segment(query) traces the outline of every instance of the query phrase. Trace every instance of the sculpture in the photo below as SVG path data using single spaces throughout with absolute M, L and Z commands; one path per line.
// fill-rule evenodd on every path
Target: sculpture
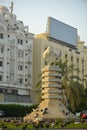
M 47 47 L 43 53 L 43 58 L 45 61 L 46 65 L 50 65 L 56 61 L 60 56 L 61 54 L 60 50 L 59 50 L 54 47 L 48 46 L 50 47 Z
M 63 118 L 61 119 L 68 118 L 76 118 L 76 116 L 71 113 L 64 105 L 62 101 L 62 94 L 63 96 L 62 90 L 62 86 L 61 77 L 62 77 L 61 73 L 61 69 L 53 63 L 57 62 L 56 61 L 61 55 L 61 54 L 60 50 L 58 50 L 54 47 L 48 47 L 48 49 L 47 47 L 43 53 L 43 59 L 45 63 L 45 65 L 42 69 L 42 100 L 37 109 L 35 109 L 32 113 L 25 117 L 24 116 L 24 121 L 26 121 L 27 122 L 32 120 L 36 122 L 36 121 L 40 121 L 44 119 L 50 119 Z

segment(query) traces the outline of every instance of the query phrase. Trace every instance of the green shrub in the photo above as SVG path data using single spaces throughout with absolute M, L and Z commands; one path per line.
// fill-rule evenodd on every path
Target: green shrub
M 38 106 L 36 105 L 27 106 L 12 104 L 0 104 L 0 109 L 4 111 L 7 117 L 22 117 L 26 115 L 26 114 L 31 112 L 33 108 L 36 108 Z

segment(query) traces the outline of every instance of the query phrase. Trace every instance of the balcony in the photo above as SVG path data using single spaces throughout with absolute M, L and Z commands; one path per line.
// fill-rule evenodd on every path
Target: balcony
M 31 89 L 31 86 L 28 85 L 28 86 L 23 85 L 14 83 L 2 82 L 0 82 L 0 86 L 1 84 L 2 88 L 6 88 L 5 89 L 9 87 L 9 88 L 22 89 Z

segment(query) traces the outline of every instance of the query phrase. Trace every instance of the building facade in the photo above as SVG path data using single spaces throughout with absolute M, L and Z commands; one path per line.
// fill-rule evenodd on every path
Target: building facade
M 86 63 L 87 59 L 87 47 L 83 45 L 85 44 L 84 43 L 82 40 L 81 42 L 79 38 L 78 38 L 76 47 L 74 49 L 72 46 L 68 46 L 62 42 L 58 41 L 59 40 L 52 39 L 48 37 L 48 33 L 45 33 L 37 35 L 34 41 L 33 56 L 33 84 L 34 88 L 37 84 L 39 80 L 40 82 L 40 78 L 41 77 L 37 76 L 41 74 L 41 70 L 45 63 L 45 61 L 43 59 L 43 53 L 46 48 L 50 46 L 54 47 L 61 51 L 61 58 L 63 63 L 66 59 L 67 60 L 67 64 L 68 66 L 72 64 L 77 68 L 79 69 L 79 72 L 76 72 L 75 70 L 74 75 L 75 75 L 81 78 L 80 83 L 82 83 L 84 86 L 85 88 L 87 85 L 87 61 Z
M 4 6 L 0 6 L 0 93 L 2 94 L 6 93 L 11 94 L 26 95 L 30 95 L 30 90 L 32 87 L 32 62 L 33 54 L 32 56 L 33 48 L 33 42 L 34 34 L 28 32 L 28 26 L 24 26 L 23 22 L 19 20 L 16 19 L 16 15 L 14 15 L 11 9 L 11 13 L 8 8 Z

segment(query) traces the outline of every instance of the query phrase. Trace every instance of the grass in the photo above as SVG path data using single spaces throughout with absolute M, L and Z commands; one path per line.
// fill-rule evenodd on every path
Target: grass
M 79 129 L 87 128 L 87 123 L 83 123 L 77 124 L 72 123 L 68 125 L 64 128 L 81 128 Z
M 26 123 L 18 123 L 20 124 L 8 122 L 0 121 L 0 128 L 1 128 L 3 124 L 5 126 L 9 129 L 18 129 L 16 128 L 21 129 L 26 125 L 29 127 L 27 128 L 32 128 L 34 127 L 30 124 L 27 125 Z
M 27 128 L 31 129 L 34 128 L 32 124 L 22 123 L 16 124 L 18 123 L 8 122 L 0 121 L 0 129 L 2 126 L 3 125 L 7 127 L 7 129 L 17 129 L 15 130 L 20 129 L 21 129 L 25 126 L 27 125 Z M 66 125 L 62 128 L 78 128 L 82 129 L 87 128 L 87 123 L 81 123 L 77 124 L 73 123 L 71 123 Z M 61 126 L 62 122 L 60 122 L 53 127 L 55 128 L 61 128 Z M 47 128 L 45 126 L 44 124 L 44 128 Z M 50 127 L 51 129 L 51 126 Z

